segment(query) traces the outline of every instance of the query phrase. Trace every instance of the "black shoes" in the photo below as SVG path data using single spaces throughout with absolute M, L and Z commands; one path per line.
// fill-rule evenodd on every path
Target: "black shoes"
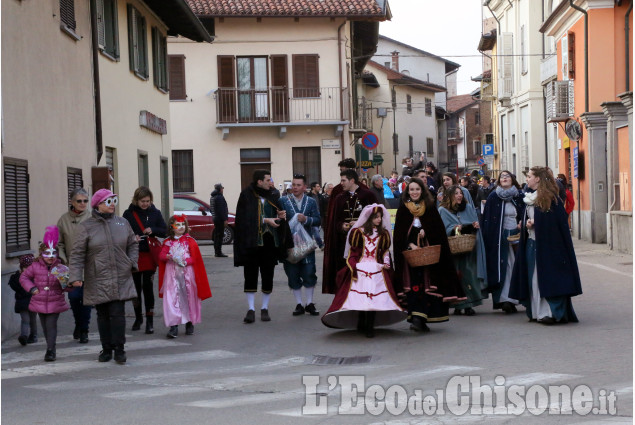
M 18 342 L 23 346 L 27 345 L 27 340 L 28 342 L 27 336 L 23 335 L 20 335 L 18 338 Z
M 46 350 L 45 356 L 44 357 L 44 361 L 50 362 L 55 361 L 56 357 L 56 355 L 55 350 Z
M 294 316 L 299 316 L 305 314 L 305 309 L 301 304 L 297 304 L 295 309 L 292 314 Z
M 461 309 L 459 309 L 455 308 L 453 314 L 458 316 L 459 315 L 463 315 L 463 313 Z
M 320 314 L 317 310 L 314 304 L 315 303 L 311 303 L 307 305 L 306 304 L 305 311 L 308 313 L 312 316 L 317 316 Z M 297 306 L 296 309 L 297 311 Z
M 79 343 L 88 343 L 89 341 L 88 334 L 88 330 L 81 330 L 80 333 Z
M 551 317 L 545 317 L 543 318 L 538 320 L 538 323 L 545 325 L 552 325 L 556 323 L 555 319 Z
M 36 343 L 38 339 L 37 336 L 38 335 L 30 334 L 28 338 L 27 339 L 27 344 L 29 344 Z
M 103 349 L 100 353 L 98 359 L 99 362 L 107 362 L 111 360 L 112 358 L 112 349 Z
M 152 313 L 148 313 L 146 316 L 146 327 L 145 334 L 152 334 L 154 333 L 153 324 L 153 311 Z
M 177 338 L 178 334 L 178 327 L 176 324 L 175 326 L 171 326 L 167 335 L 168 338 Z
M 192 323 L 193 322 L 187 322 L 185 328 L 185 334 L 188 335 L 193 335 L 194 333 L 194 327 Z
M 135 320 L 132 326 L 132 331 L 136 331 L 140 330 L 140 328 L 143 322 L 143 316 L 139 315 L 137 315 Z
M 465 309 L 465 315 L 468 316 L 474 316 L 476 314 L 475 310 L 470 307 L 469 307 Z
M 122 345 L 122 347 L 116 348 L 115 347 L 114 354 L 114 359 L 117 363 L 121 364 L 125 363 L 127 359 L 126 354 L 124 350 Z
M 225 258 L 229 256 L 227 255 L 222 253 L 219 253 L 215 254 L 215 257 L 221 258 Z
M 415 331 L 418 332 L 430 332 L 429 328 L 422 318 L 418 316 L 414 316 L 413 315 L 411 324 L 410 329 Z
M 509 302 L 504 302 L 501 307 L 503 311 L 507 314 L 512 314 L 517 312 L 516 306 L 513 304 Z
M 80 330 L 78 326 L 75 326 L 73 334 L 73 339 L 78 340 L 80 337 Z
M 271 319 L 268 312 L 268 309 L 261 309 L 261 321 L 266 322 L 271 321 Z
M 249 324 L 255 322 L 255 311 L 253 310 L 248 310 L 248 311 L 243 321 L 244 323 Z

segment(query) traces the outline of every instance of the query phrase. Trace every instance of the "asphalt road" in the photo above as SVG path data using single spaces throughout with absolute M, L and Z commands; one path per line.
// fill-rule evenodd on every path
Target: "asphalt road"
M 429 334 L 415 334 L 405 322 L 378 331 L 373 340 L 351 331 L 336 331 L 323 326 L 318 317 L 290 315 L 295 305 L 281 266 L 277 267 L 270 311 L 272 322 L 241 323 L 247 308 L 242 289 L 242 269 L 233 267 L 232 258 L 214 259 L 212 246 L 202 246 L 214 298 L 203 302 L 203 323 L 196 326 L 194 336 L 185 336 L 181 326 L 179 337 L 169 341 L 160 315 L 156 317 L 154 336 L 131 331 L 132 307 L 128 305 L 127 344 L 128 362 L 124 365 L 96 362 L 100 347 L 93 314 L 89 344 L 79 344 L 70 337 L 73 326 L 70 311 L 60 317 L 56 363 L 43 363 L 45 345 L 40 331 L 40 342 L 22 348 L 14 337 L 2 344 L 2 422 L 8 424 L 227 424 L 416 424 L 499 423 L 594 424 L 633 423 L 633 292 L 632 257 L 609 252 L 604 246 L 575 242 L 585 293 L 572 301 L 581 323 L 549 327 L 529 322 L 523 312 L 511 316 L 492 311 L 490 299 L 477 309 L 476 317 L 452 317 L 449 323 L 433 325 Z M 333 297 L 316 292 L 316 305 L 324 313 Z M 546 396 L 558 385 L 565 397 Z M 472 379 L 473 398 L 464 379 Z M 514 394 L 526 394 L 524 405 Z M 332 364 L 313 364 L 325 360 Z M 255 305 L 260 309 L 260 294 Z

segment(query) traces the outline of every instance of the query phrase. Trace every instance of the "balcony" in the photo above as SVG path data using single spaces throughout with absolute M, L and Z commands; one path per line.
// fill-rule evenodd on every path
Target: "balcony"
M 349 123 L 348 118 L 348 89 L 342 90 L 338 87 L 329 87 L 305 89 L 281 87 L 270 87 L 259 89 L 218 88 L 215 92 L 216 112 L 216 127 L 223 129 L 223 140 L 228 137 L 230 127 L 280 127 L 280 137 L 284 137 L 287 126 L 302 126 L 331 125 L 336 127 L 336 138 L 343 130 L 343 126 Z
M 350 129 L 350 131 L 354 131 L 373 132 L 373 110 L 372 103 L 368 101 L 363 97 L 358 105 L 357 116 L 353 121 L 354 122 L 353 129 Z
M 541 61 L 540 73 L 541 77 L 541 81 L 543 85 L 547 82 L 557 77 L 557 54 L 552 54 L 545 59 Z
M 457 127 L 459 128 L 447 128 L 448 145 L 455 145 L 463 141 L 463 131 L 462 127 Z

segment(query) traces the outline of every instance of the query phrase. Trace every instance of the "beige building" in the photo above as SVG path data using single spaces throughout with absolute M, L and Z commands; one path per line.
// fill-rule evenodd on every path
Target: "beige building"
M 169 115 L 166 40 L 167 34 L 180 34 L 201 41 L 211 41 L 211 37 L 182 0 L 156 2 L 101 0 L 93 11 L 88 0 L 61 0 L 45 2 L 2 1 L 2 146 L 3 168 L 2 286 L 18 266 L 17 256 L 27 253 L 36 253 L 46 226 L 55 224 L 68 207 L 68 193 L 76 187 L 85 187 L 91 194 L 100 187 L 111 186 L 121 197 L 118 213 L 123 212 L 136 187 L 147 183 L 155 192 L 155 203 L 167 213 L 170 209 L 170 143 L 167 131 Z M 2 291 L 2 334 L 3 340 L 18 329 L 20 317 L 13 313 L 13 291 Z M 91 22 L 96 22 L 94 38 Z
M 379 20 L 384 20 L 389 12 L 374 0 L 359 1 L 354 8 L 342 0 L 316 3 L 313 8 L 292 9 L 285 4 L 277 5 L 271 2 L 245 2 L 246 8 L 238 12 L 218 0 L 187 0 L 199 19 L 215 24 L 215 40 L 213 45 L 197 44 L 183 38 L 169 39 L 168 47 L 170 62 L 171 100 L 170 104 L 174 192 L 190 193 L 206 202 L 215 183 L 222 181 L 230 211 L 234 210 L 240 192 L 251 180 L 253 170 L 260 168 L 270 169 L 277 187 L 281 187 L 297 173 L 303 173 L 309 182 L 339 182 L 338 162 L 345 157 L 354 157 L 354 135 L 349 132 L 351 117 L 357 113 L 351 110 L 351 82 L 355 72 L 360 73 L 376 46 Z

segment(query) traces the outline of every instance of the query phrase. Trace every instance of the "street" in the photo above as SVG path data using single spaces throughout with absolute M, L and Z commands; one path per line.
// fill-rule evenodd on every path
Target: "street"
M 247 308 L 242 288 L 242 268 L 234 268 L 232 258 L 214 258 L 212 245 L 201 246 L 214 297 L 203 302 L 203 323 L 196 325 L 194 336 L 186 336 L 182 325 L 177 339 L 168 340 L 160 312 L 155 321 L 155 335 L 144 335 L 143 330 L 132 332 L 133 313 L 131 304 L 127 304 L 127 364 L 97 363 L 100 347 L 94 310 L 91 319 L 90 343 L 81 345 L 72 339 L 72 315 L 70 310 L 60 315 L 56 362 L 44 363 L 45 341 L 38 321 L 39 342 L 22 348 L 15 337 L 2 344 L 2 421 L 7 424 L 201 424 L 440 424 L 471 423 L 568 424 L 633 423 L 632 333 L 633 329 L 632 257 L 610 251 L 604 246 L 575 241 L 584 294 L 572 299 L 580 323 L 546 326 L 528 322 L 522 306 L 514 316 L 491 310 L 491 299 L 476 309 L 476 316 L 451 316 L 450 322 L 430 325 L 431 333 L 421 334 L 410 331 L 406 322 L 377 330 L 374 340 L 352 331 L 340 331 L 324 327 L 317 316 L 291 316 L 295 303 L 281 265 L 277 266 L 270 308 L 271 322 L 261 322 L 257 311 L 255 324 L 245 325 L 242 321 Z M 455 376 L 480 377 L 480 384 L 495 390 L 520 384 L 536 395 L 551 385 L 567 385 L 571 390 L 574 405 L 551 398 L 545 406 L 527 399 L 527 406 L 537 406 L 539 418 L 525 408 L 513 413 L 503 408 L 508 402 L 496 403 L 493 412 L 487 395 L 469 400 L 470 411 L 456 413 L 457 392 L 448 391 L 433 415 L 409 407 L 403 397 L 418 394 L 413 400 L 443 392 Z M 604 409 L 597 395 L 616 395 L 615 414 L 598 415 L 581 413 L 587 395 L 573 389 L 585 385 L 593 391 L 593 408 Z M 318 250 L 318 286 L 315 303 L 322 314 L 327 310 L 333 296 L 320 294 L 322 253 Z M 357 399 L 347 396 L 346 382 L 364 380 Z M 370 386 L 380 403 L 363 402 Z M 256 297 L 256 310 L 260 309 L 260 293 Z M 388 389 L 395 384 L 405 392 Z

